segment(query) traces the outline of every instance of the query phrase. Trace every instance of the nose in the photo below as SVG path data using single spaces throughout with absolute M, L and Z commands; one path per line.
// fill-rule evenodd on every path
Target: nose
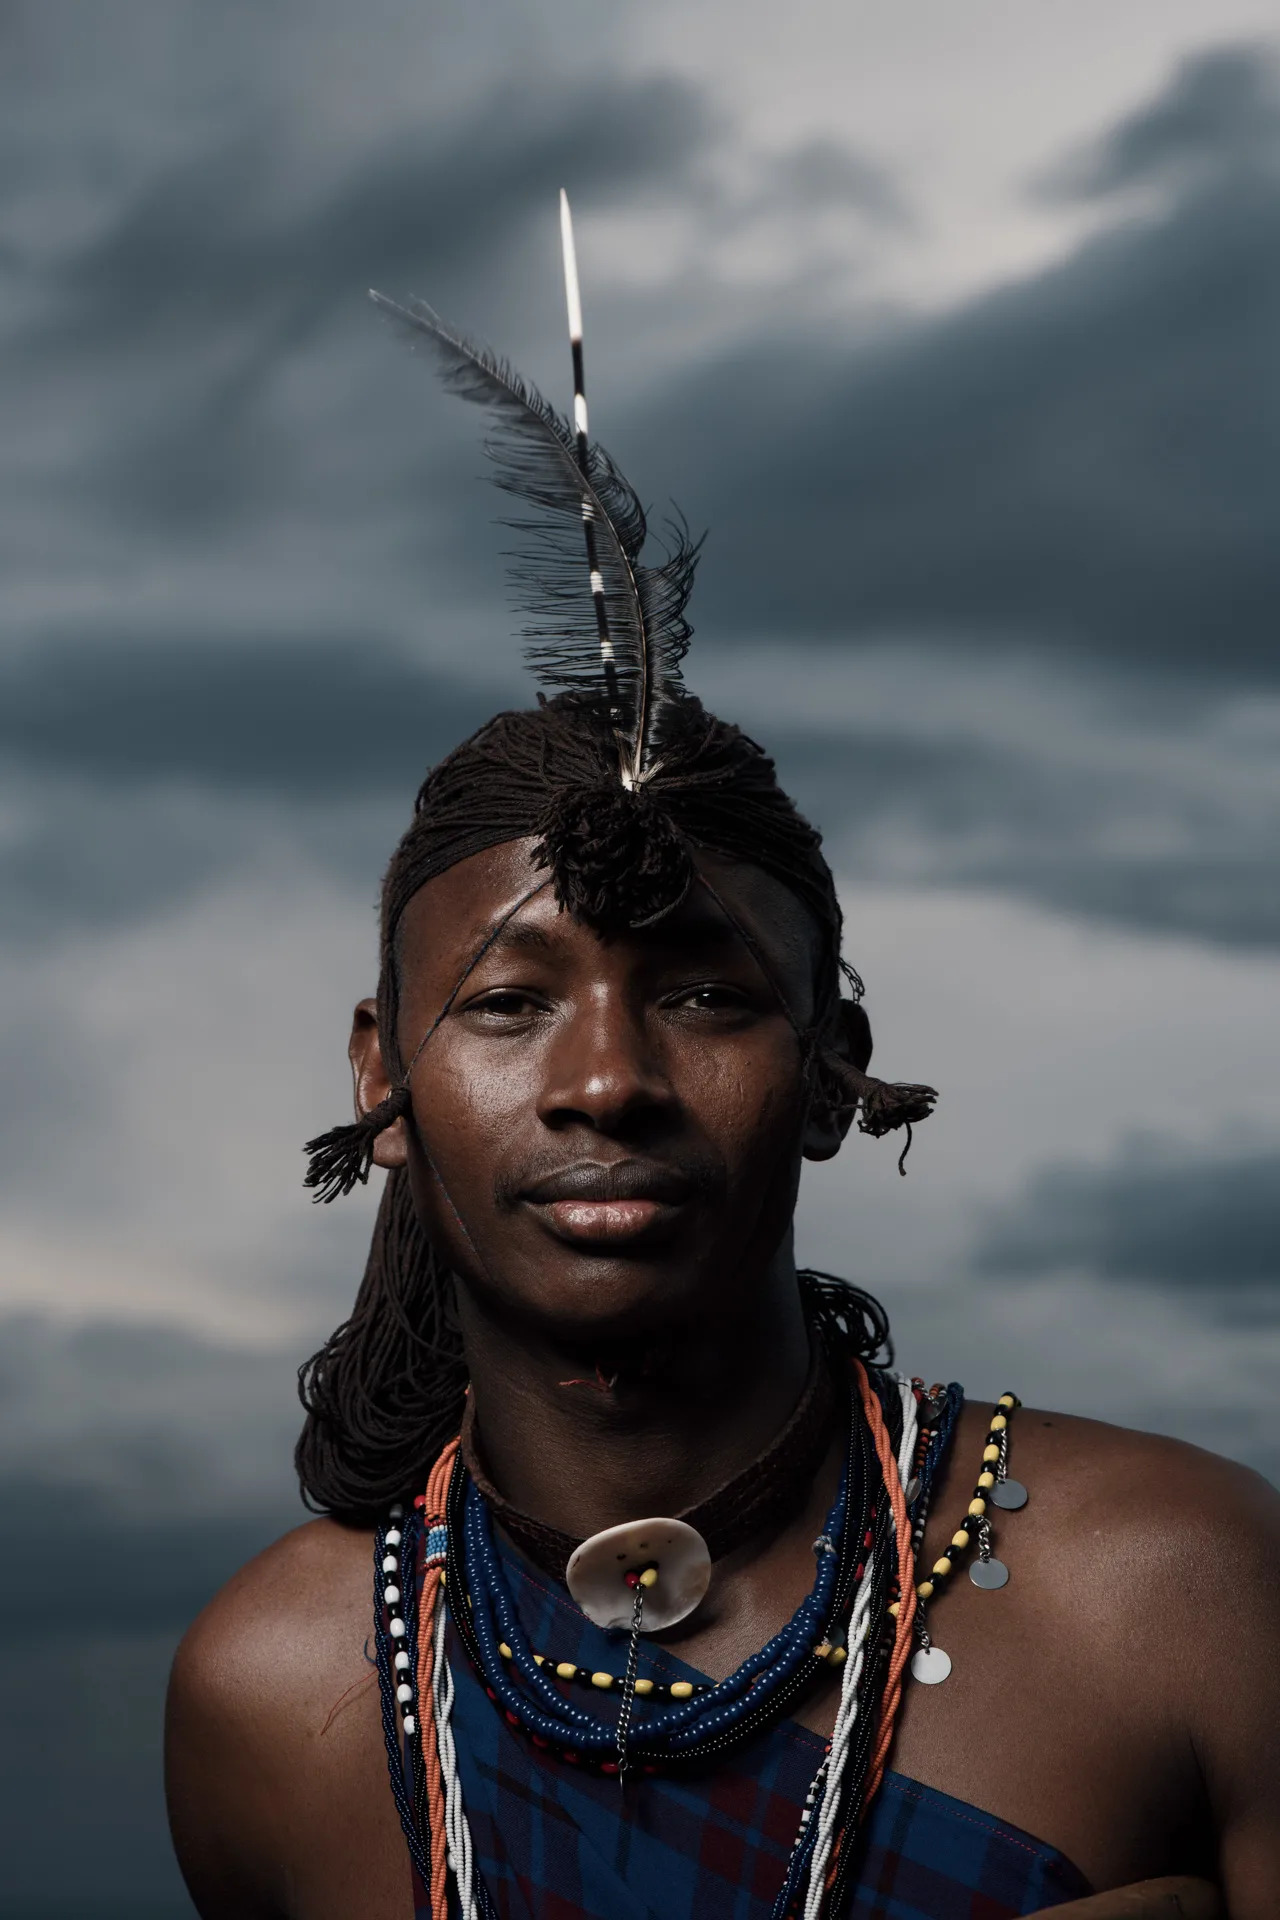
M 558 1129 L 577 1124 L 609 1135 L 634 1131 L 674 1107 L 676 1098 L 665 1063 L 640 1009 L 629 1007 L 621 995 L 603 993 L 564 1021 L 545 1059 L 544 1079 L 538 1102 L 538 1114 L 545 1124 Z

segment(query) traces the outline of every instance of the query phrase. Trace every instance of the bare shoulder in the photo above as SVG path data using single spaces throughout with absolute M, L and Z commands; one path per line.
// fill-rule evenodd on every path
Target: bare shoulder
M 242 1707 L 259 1719 L 270 1702 L 299 1706 L 308 1697 L 321 1697 L 332 1680 L 349 1670 L 360 1654 L 372 1615 L 372 1537 L 320 1519 L 293 1530 L 243 1567 L 198 1616 L 183 1639 L 175 1659 L 171 1686 L 180 1699 L 228 1714 Z
M 1018 1515 L 993 1514 L 998 1536 L 1035 1568 L 1046 1612 L 1062 1635 L 1087 1639 L 1091 1658 L 1149 1667 L 1137 1650 L 1162 1642 L 1162 1667 L 1184 1707 L 1199 1686 L 1211 1705 L 1212 1689 L 1235 1682 L 1220 1669 L 1219 1650 L 1230 1657 L 1238 1679 L 1242 1653 L 1275 1635 L 1280 1587 L 1280 1494 L 1261 1476 L 1236 1462 L 1176 1439 L 1024 1406 L 1010 1424 L 1009 1472 L 1028 1489 L 1028 1506 Z M 966 1409 L 952 1464 L 950 1502 L 973 1485 L 968 1477 L 980 1459 L 990 1410 L 980 1404 Z M 1230 1611 L 1230 1637 L 1215 1630 Z
M 198 1910 L 210 1920 L 278 1920 L 278 1915 L 353 1911 L 338 1899 L 355 1861 L 362 1863 L 365 1910 L 379 1912 L 372 1876 L 380 1872 L 392 1888 L 402 1864 L 386 1782 L 376 1680 L 369 1639 L 373 1618 L 372 1536 L 321 1519 L 298 1528 L 251 1561 L 220 1592 L 190 1627 L 175 1657 L 166 1716 L 166 1782 L 173 1841 Z
M 1037 1502 L 1081 1540 L 1092 1539 L 1100 1549 L 1122 1536 L 1139 1572 L 1152 1572 L 1175 1558 L 1188 1579 L 1193 1572 L 1192 1557 L 1209 1548 L 1242 1571 L 1249 1566 L 1275 1569 L 1280 1547 L 1280 1493 L 1253 1470 L 1207 1450 L 1163 1435 L 1122 1428 L 1095 1420 L 1026 1407 L 1017 1412 L 1011 1433 L 1010 1470 L 1036 1491 Z M 981 1426 L 984 1410 L 975 1408 Z

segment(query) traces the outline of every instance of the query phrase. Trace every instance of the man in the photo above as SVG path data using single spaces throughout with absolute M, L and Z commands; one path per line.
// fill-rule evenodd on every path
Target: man
M 921 1393 L 874 1364 L 884 1329 L 873 1302 L 794 1268 L 790 1229 L 802 1161 L 836 1154 L 852 1122 L 877 1135 L 925 1118 L 932 1092 L 873 1081 L 860 995 L 841 997 L 839 908 L 819 847 L 752 741 L 707 715 L 679 680 L 692 550 L 645 574 L 639 506 L 608 461 L 506 373 L 423 315 L 409 317 L 463 391 L 496 411 L 502 480 L 551 515 L 554 564 L 588 531 L 587 632 L 565 635 L 563 574 L 540 575 L 538 608 L 556 624 L 548 677 L 567 690 L 534 711 L 500 716 L 431 774 L 384 884 L 380 993 L 357 1008 L 350 1044 L 358 1121 L 313 1143 L 312 1181 L 326 1198 L 388 1168 L 376 1239 L 354 1314 L 306 1371 L 303 1487 L 324 1513 L 249 1565 L 196 1622 L 177 1656 L 169 1706 L 169 1793 L 175 1844 L 206 1920 L 409 1920 L 414 1912 L 591 1917 L 876 1913 L 926 1920 L 1058 1910 L 1097 1914 L 1218 1911 L 1204 1879 L 1220 1884 L 1231 1920 L 1280 1912 L 1280 1512 L 1256 1477 L 1191 1447 L 1069 1418 Z M 1092 1900 L 1089 1895 L 1175 1876 L 1174 1886 Z M 622 1611 L 598 1612 L 610 1578 Z

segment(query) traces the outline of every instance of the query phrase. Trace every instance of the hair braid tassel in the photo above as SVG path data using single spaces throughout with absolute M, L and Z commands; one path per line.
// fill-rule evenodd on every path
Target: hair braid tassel
M 304 1150 L 310 1159 L 304 1186 L 316 1189 L 315 1203 L 326 1203 L 351 1192 L 357 1184 L 366 1184 L 372 1164 L 376 1138 L 410 1110 L 411 1096 L 408 1087 L 398 1086 L 366 1114 L 354 1122 L 336 1127 L 306 1143 Z

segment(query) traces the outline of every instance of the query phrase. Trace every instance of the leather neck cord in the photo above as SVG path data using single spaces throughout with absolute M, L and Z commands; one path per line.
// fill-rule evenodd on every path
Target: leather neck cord
M 839 1407 L 829 1358 L 815 1330 L 812 1341 L 809 1374 L 800 1399 L 785 1426 L 758 1458 L 702 1501 L 674 1516 L 697 1530 L 705 1540 L 713 1561 L 723 1558 L 754 1536 L 779 1527 L 794 1515 L 806 1495 L 831 1440 Z M 489 1478 L 480 1453 L 473 1397 L 468 1392 L 459 1445 L 464 1464 L 501 1528 L 533 1562 L 562 1582 L 568 1560 L 582 1540 L 523 1513 L 504 1498 Z

